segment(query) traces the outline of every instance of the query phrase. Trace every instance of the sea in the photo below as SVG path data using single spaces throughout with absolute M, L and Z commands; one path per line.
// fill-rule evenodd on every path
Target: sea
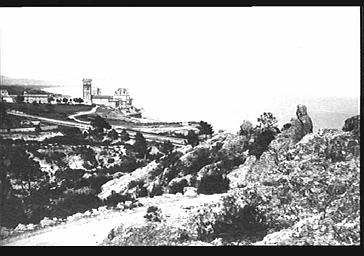
M 129 90 L 135 107 L 142 109 L 143 116 L 156 120 L 169 122 L 182 121 L 205 121 L 213 125 L 215 131 L 223 130 L 228 131 L 233 133 L 237 133 L 243 120 L 247 120 L 256 126 L 258 117 L 265 112 L 270 112 L 278 119 L 278 127 L 281 127 L 295 117 L 296 109 L 298 104 L 303 104 L 307 106 L 308 113 L 313 121 L 314 132 L 321 128 L 338 129 L 342 128 L 346 119 L 360 113 L 360 95 L 357 97 L 343 97 L 307 96 L 253 95 L 240 95 L 225 93 L 223 99 L 207 93 L 200 95 L 190 95 L 186 93 L 177 93 L 172 90 L 168 90 L 164 93 L 154 93 L 151 91 L 146 92 L 140 89 Z M 48 92 L 69 95 L 75 97 L 82 97 L 82 86 L 65 86 L 61 87 L 51 87 L 43 89 Z M 112 90 L 104 93 L 112 96 Z

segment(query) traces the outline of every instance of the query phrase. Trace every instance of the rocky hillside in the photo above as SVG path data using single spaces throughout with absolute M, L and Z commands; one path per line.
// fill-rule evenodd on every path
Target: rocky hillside
M 304 105 L 298 105 L 295 117 L 281 129 L 276 128 L 273 116 L 268 112 L 260 117 L 261 126 L 254 128 L 247 122 L 242 126 L 239 135 L 224 132 L 220 132 L 193 147 L 189 145 L 176 148 L 162 148 L 158 155 L 149 158 L 143 157 L 135 161 L 137 154 L 127 144 L 111 146 L 69 146 L 58 145 L 38 147 L 30 151 L 32 160 L 38 163 L 43 172 L 55 175 L 54 187 L 59 190 L 49 201 L 50 215 L 65 218 L 66 226 L 69 218 L 86 216 L 93 226 L 93 211 L 100 215 L 100 206 L 121 213 L 127 221 L 118 220 L 119 226 L 114 227 L 105 238 L 101 245 L 360 245 L 360 116 L 349 118 L 340 130 L 321 129 L 313 133 L 314 125 Z
M 180 245 L 192 244 L 196 242 L 207 243 L 211 245 L 239 245 L 360 245 L 360 189 L 360 135 L 358 131 L 360 124 L 360 116 L 354 117 L 346 122 L 343 130 L 323 130 L 313 133 L 309 123 L 300 121 L 308 119 L 303 112 L 297 114 L 297 119 L 292 120 L 288 129 L 277 135 L 263 154 L 258 157 L 249 154 L 249 150 L 244 150 L 247 143 L 246 137 L 227 133 L 220 133 L 196 147 L 185 147 L 175 151 L 173 157 L 152 163 L 143 168 L 138 169 L 132 173 L 110 181 L 103 185 L 99 197 L 105 199 L 116 194 L 129 195 L 133 197 L 150 196 L 166 193 L 185 193 L 185 196 L 199 198 L 200 194 L 219 194 L 223 195 L 219 202 L 207 202 L 191 210 L 179 223 L 178 228 L 170 222 L 171 216 L 164 216 L 158 205 L 148 210 L 145 223 L 136 226 L 115 228 L 103 244 L 108 245 L 135 245 L 150 243 L 157 245 L 167 244 Z

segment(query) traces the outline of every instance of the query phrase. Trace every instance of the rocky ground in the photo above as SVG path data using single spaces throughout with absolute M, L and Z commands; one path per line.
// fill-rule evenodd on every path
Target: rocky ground
M 51 227 L 44 225 L 34 229 L 31 234 L 27 231 L 21 235 L 15 235 L 2 241 L 2 245 L 193 245 L 360 245 L 360 147 L 359 118 L 346 122 L 343 130 L 320 130 L 316 133 L 306 132 L 305 128 L 312 129 L 312 124 L 303 123 L 300 127 L 301 116 L 296 120 L 292 120 L 292 126 L 288 130 L 277 135 L 263 154 L 259 157 L 251 155 L 245 150 L 246 137 L 222 132 L 195 147 L 187 146 L 178 148 L 169 155 L 157 161 L 153 161 L 129 174 L 116 177 L 104 183 L 98 197 L 103 200 L 116 196 L 128 196 L 133 200 L 117 203 L 115 207 L 109 209 L 103 208 L 76 214 L 59 223 L 55 220 L 49 222 Z M 30 228 L 22 227 L 24 231 Z

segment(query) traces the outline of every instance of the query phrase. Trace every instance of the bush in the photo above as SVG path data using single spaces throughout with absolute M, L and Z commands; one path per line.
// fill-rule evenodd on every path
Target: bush
M 238 195 L 232 194 L 222 198 L 220 202 L 206 205 L 200 208 L 196 214 L 192 216 L 190 226 L 197 232 L 197 238 L 203 241 L 210 241 L 216 238 L 221 237 L 226 239 L 230 238 L 234 238 L 234 240 L 239 240 L 241 239 L 255 241 L 260 240 L 266 233 L 266 228 L 264 216 L 259 211 L 257 207 L 253 205 L 245 205 Z
M 114 130 L 116 129 L 113 129 L 109 131 L 107 135 L 108 135 L 109 138 L 113 140 L 117 140 L 119 136 L 119 134 Z
M 180 167 L 184 172 L 185 175 L 190 174 L 194 174 L 196 173 L 203 167 L 214 162 L 215 159 L 211 156 L 211 151 L 207 148 L 200 148 L 196 150 L 195 150 L 188 158 L 187 166 Z
M 100 199 L 96 195 L 94 190 L 87 187 L 84 187 L 80 189 L 69 189 L 64 192 L 62 197 L 56 200 L 52 210 L 52 217 L 60 217 L 64 218 L 64 217 L 72 215 L 78 212 L 83 212 L 89 209 L 95 208 L 99 207 L 102 203 Z
M 199 124 L 198 128 L 199 130 L 199 134 L 212 135 L 214 132 L 211 124 L 208 123 L 204 121 L 200 121 Z
M 113 191 L 112 191 L 113 193 L 105 200 L 104 201 L 105 204 L 109 206 L 115 207 L 118 203 L 128 201 L 132 201 L 132 197 L 128 194 L 126 195 L 122 195 Z
M 267 150 L 270 143 L 275 137 L 275 132 L 271 130 L 264 130 L 261 132 L 258 131 L 256 138 L 256 139 L 252 145 L 249 145 L 249 154 L 257 157 L 258 160 L 262 154 Z
M 240 126 L 239 135 L 246 136 L 250 136 L 253 132 L 254 131 L 252 123 L 246 120 L 244 120 L 242 124 Z
M 226 192 L 229 188 L 229 179 L 227 179 L 225 175 L 221 174 L 214 174 L 212 175 L 207 175 L 202 178 L 199 185 L 197 189 L 197 192 L 203 194 L 209 194 L 222 193 Z
M 95 190 L 96 195 L 97 194 L 101 192 L 101 186 L 113 178 L 104 175 L 100 175 L 100 174 L 96 176 L 91 176 L 91 177 L 87 179 L 89 185 L 91 189 Z
M 160 148 L 160 150 L 163 154 L 167 155 L 171 154 L 174 148 L 174 145 L 168 140 L 169 141 L 164 141 Z
M 179 182 L 172 182 L 170 183 L 168 189 L 169 187 L 169 193 L 174 194 L 179 193 L 183 193 L 183 188 L 189 186 L 188 181 L 185 179 L 183 179 Z
M 150 206 L 147 208 L 147 212 L 145 216 L 143 217 L 145 218 L 149 221 L 154 222 L 161 222 L 161 209 L 159 207 L 155 206 Z
M 196 134 L 193 130 L 189 130 L 187 136 L 186 135 L 187 143 L 188 144 L 193 146 L 191 147 L 197 146 L 199 143 L 199 139 L 198 134 Z

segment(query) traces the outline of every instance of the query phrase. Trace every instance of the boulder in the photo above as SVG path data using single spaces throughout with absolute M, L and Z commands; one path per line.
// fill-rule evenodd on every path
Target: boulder
M 99 198 L 103 200 L 107 199 L 112 193 L 112 191 L 124 195 L 128 193 L 129 185 L 131 183 L 136 181 L 140 182 L 145 181 L 148 179 L 149 173 L 159 167 L 159 164 L 158 164 L 154 161 L 144 167 L 136 169 L 136 170 L 131 173 L 124 175 L 121 177 L 111 180 L 107 182 L 101 187 L 101 191 L 98 195 Z
M 244 186 L 245 186 L 246 182 L 245 178 L 247 174 L 256 160 L 256 157 L 254 156 L 249 156 L 246 160 L 244 164 L 242 164 L 236 169 L 235 169 L 228 174 L 227 173 L 227 177 L 229 180 L 230 181 L 229 186 L 230 189 L 238 188 Z
M 312 120 L 308 114 L 307 111 L 307 107 L 304 105 L 300 105 L 300 103 L 297 107 L 296 114 L 296 118 L 292 118 L 289 123 L 285 124 L 282 130 L 282 133 L 277 136 L 278 137 L 289 138 L 292 143 L 296 143 L 298 142 L 306 135 L 313 132 L 313 125 Z
M 354 133 L 352 134 L 359 135 L 360 135 L 360 115 L 356 115 L 358 116 L 349 117 L 351 118 L 346 119 L 344 125 L 342 129 L 344 131 L 350 131 Z
M 184 187 L 186 187 L 191 186 L 192 176 L 193 175 L 188 175 L 181 177 L 177 177 L 173 179 L 168 183 L 167 190 L 170 193 L 175 193 L 182 192 Z
M 43 218 L 40 222 L 41 227 L 44 227 L 49 226 L 55 224 L 54 221 L 49 219 L 50 218 L 44 217 L 46 218 Z
M 304 131 L 305 135 L 313 132 L 313 125 L 312 121 L 307 112 L 307 107 L 304 105 L 299 104 L 297 107 L 296 114 L 297 117 L 300 122 L 301 122 L 303 131 Z
M 184 187 L 183 192 L 184 196 L 191 198 L 197 197 L 197 189 L 193 187 Z
M 18 224 L 15 229 L 15 231 L 22 232 L 22 231 L 26 231 L 27 230 L 27 226 L 23 224 Z

